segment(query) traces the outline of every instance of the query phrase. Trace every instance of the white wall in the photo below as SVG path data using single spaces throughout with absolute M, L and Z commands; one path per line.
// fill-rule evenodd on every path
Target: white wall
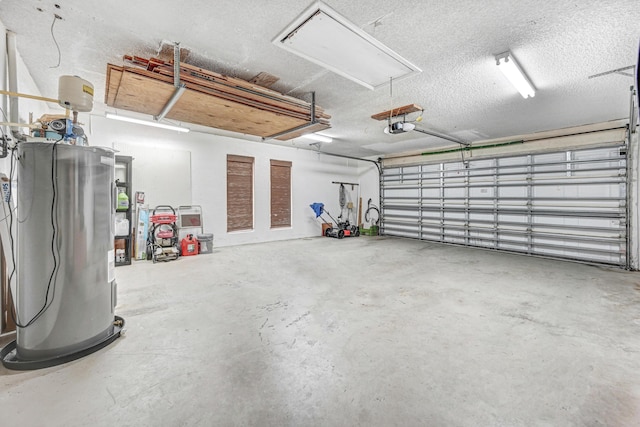
M 18 38 L 16 42 L 17 46 L 17 80 L 18 92 L 32 95 L 41 96 L 41 92 L 37 86 L 22 59 L 19 52 L 20 47 Z M 18 98 L 19 122 L 24 123 L 28 123 L 29 117 L 29 112 L 33 113 L 34 121 L 43 114 L 51 112 L 48 104 L 44 102 L 25 98 Z M 8 79 L 8 71 L 6 37 L 7 29 L 1 21 L 0 24 L 0 85 L 3 90 L 9 90 Z M 9 121 L 9 97 L 3 95 L 1 104 L 0 105 L 4 114 L 0 113 L 0 121 Z M 0 170 L 9 176 L 9 157 L 0 160 Z M 2 126 L 5 134 L 10 135 L 10 129 L 6 126 Z M 64 113 L 64 109 L 60 109 L 59 113 Z
M 132 181 L 137 189 L 144 189 L 145 197 L 145 203 L 150 206 L 167 205 L 174 207 L 192 205 L 191 190 L 192 186 L 191 171 L 191 151 L 174 149 L 170 150 L 158 147 L 150 148 L 146 146 L 116 141 L 113 148 L 134 158 L 136 167 L 132 169 Z M 125 182 L 127 177 L 120 177 Z M 116 180 L 119 177 L 116 170 Z
M 315 202 L 322 202 L 331 214 L 339 213 L 338 188 L 332 181 L 342 181 L 359 183 L 363 192 L 363 204 L 370 197 L 377 201 L 378 182 L 377 171 L 373 164 L 348 159 L 326 156 L 313 151 L 194 132 L 182 133 L 110 120 L 100 116 L 92 115 L 88 118 L 80 117 L 81 121 L 90 122 L 84 130 L 89 133 L 89 143 L 94 146 L 121 147 L 134 146 L 166 152 L 173 150 L 189 151 L 191 156 L 191 199 L 193 204 L 202 206 L 204 219 L 205 232 L 214 233 L 214 245 L 221 246 L 319 236 L 321 232 L 320 220 L 316 218 L 309 205 Z M 226 233 L 226 157 L 229 154 L 255 157 L 254 182 L 254 230 Z M 292 161 L 292 227 L 284 229 L 270 229 L 270 159 Z M 134 181 L 132 191 L 149 191 Z M 166 174 L 184 174 L 184 170 L 166 170 Z M 161 201 L 163 197 L 154 193 L 153 200 Z M 136 165 L 135 158 L 132 165 L 135 171 Z M 121 155 L 130 155 L 125 150 Z M 357 196 L 354 201 L 357 207 Z

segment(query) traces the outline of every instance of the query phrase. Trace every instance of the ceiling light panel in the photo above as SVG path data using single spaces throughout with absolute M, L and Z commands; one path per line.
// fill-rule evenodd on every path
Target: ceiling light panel
M 314 141 L 319 142 L 331 143 L 333 140 L 332 138 L 324 135 L 313 133 L 309 133 L 311 134 L 307 134 L 301 135 L 302 138 Z
M 496 56 L 496 63 L 501 71 L 524 98 L 533 97 L 535 96 L 535 89 L 520 66 L 516 61 L 511 52 L 505 52 Z
M 116 120 L 138 124 L 170 130 L 181 132 L 189 132 L 190 129 L 184 127 L 165 124 L 152 121 L 143 120 L 135 118 L 125 116 L 121 116 L 116 114 L 110 113 L 106 113 L 105 116 L 106 118 Z
M 391 79 L 398 80 L 422 72 L 419 68 L 377 40 L 321 1 L 314 3 L 278 35 L 273 39 L 273 43 L 295 54 L 330 70 L 370 89 L 375 89 L 389 83 Z

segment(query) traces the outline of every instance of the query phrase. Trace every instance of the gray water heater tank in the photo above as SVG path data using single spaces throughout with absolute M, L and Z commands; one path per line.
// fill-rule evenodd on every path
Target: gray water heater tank
M 21 370 L 21 366 L 8 366 L 14 363 L 38 367 L 55 364 L 74 359 L 105 345 L 119 335 L 114 309 L 116 302 L 116 283 L 114 277 L 114 217 L 116 198 L 114 178 L 114 153 L 111 149 L 37 142 L 27 142 L 19 144 L 17 168 L 18 183 L 17 200 L 17 294 L 16 303 L 19 325 L 13 354 L 3 359 L 5 366 Z

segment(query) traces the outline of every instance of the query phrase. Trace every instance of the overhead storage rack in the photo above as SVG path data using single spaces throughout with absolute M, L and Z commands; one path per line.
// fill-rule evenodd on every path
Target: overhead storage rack
M 148 59 L 126 55 L 123 59 L 132 66 L 107 65 L 107 71 L 105 103 L 110 107 L 158 116 L 174 94 L 175 70 L 179 69 L 179 80 L 186 90 L 164 117 L 174 120 L 268 138 L 288 140 L 304 134 L 328 129 L 330 116 L 319 106 L 275 91 L 244 80 L 227 76 L 182 62 L 176 67 L 173 61 L 168 62 L 154 58 Z

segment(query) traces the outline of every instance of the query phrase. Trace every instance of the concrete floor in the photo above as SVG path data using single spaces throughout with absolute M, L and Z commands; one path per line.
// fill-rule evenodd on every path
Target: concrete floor
M 126 335 L 98 353 L 65 365 L 33 372 L 15 372 L 0 368 L 0 424 L 8 426 L 225 426 L 229 425 L 298 426 L 640 426 L 640 277 L 638 273 L 400 239 L 362 237 L 342 240 L 319 238 L 215 249 L 215 254 L 190 257 L 167 263 L 140 262 L 117 270 L 120 303 L 116 312 L 126 318 Z

